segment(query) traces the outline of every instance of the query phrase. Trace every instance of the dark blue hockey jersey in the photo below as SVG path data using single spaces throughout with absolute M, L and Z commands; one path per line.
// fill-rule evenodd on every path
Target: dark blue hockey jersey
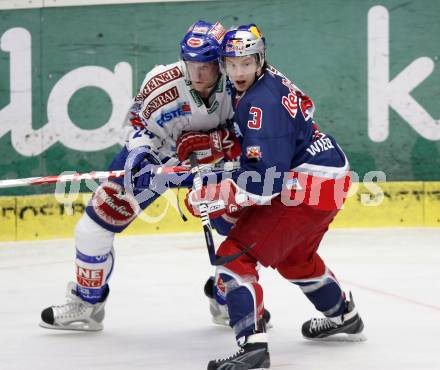
M 311 178 L 319 178 L 321 183 L 331 181 L 333 185 L 336 180 L 346 177 L 349 169 L 346 157 L 342 150 L 337 144 L 334 138 L 318 131 L 317 127 L 313 120 L 314 103 L 291 82 L 273 67 L 268 67 L 260 78 L 245 92 L 236 105 L 234 118 L 235 126 L 242 148 L 242 152 L 240 160 L 241 168 L 233 174 L 233 178 L 240 188 L 245 190 L 260 199 L 259 203 L 287 188 L 297 190 L 311 187 Z

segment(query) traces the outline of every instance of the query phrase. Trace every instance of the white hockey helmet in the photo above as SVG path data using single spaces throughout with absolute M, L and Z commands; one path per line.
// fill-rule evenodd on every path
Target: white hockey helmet
M 219 53 L 222 61 L 223 61 L 225 57 L 234 57 L 250 55 L 256 55 L 257 64 L 262 68 L 265 62 L 266 43 L 262 33 L 255 24 L 250 24 L 248 25 L 244 25 L 237 27 L 233 27 L 226 32 L 220 47 Z

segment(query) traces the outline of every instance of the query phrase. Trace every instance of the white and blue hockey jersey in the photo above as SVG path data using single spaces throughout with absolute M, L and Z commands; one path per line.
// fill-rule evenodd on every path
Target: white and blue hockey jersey
M 188 79 L 184 61 L 180 61 L 173 64 L 156 66 L 146 76 L 130 110 L 130 120 L 134 130 L 130 126 L 130 131 L 127 140 L 127 149 L 131 150 L 136 147 L 146 145 L 163 156 L 170 157 L 175 156 L 175 143 L 178 137 L 185 131 L 207 131 L 227 124 L 228 120 L 232 119 L 234 113 L 231 102 L 231 91 L 227 87 L 226 78 L 221 75 L 206 105 Z

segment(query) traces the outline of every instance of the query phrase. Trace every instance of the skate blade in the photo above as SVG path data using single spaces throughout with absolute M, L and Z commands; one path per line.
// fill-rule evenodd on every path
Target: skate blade
M 94 323 L 96 324 L 88 323 L 90 324 L 80 323 L 62 326 L 58 325 L 53 325 L 40 321 L 39 326 L 46 329 L 70 331 L 89 331 L 94 332 L 103 330 L 103 326 L 102 324 Z
M 362 342 L 367 340 L 367 337 L 362 333 L 359 333 L 355 334 L 337 334 L 322 338 L 314 338 L 302 337 L 308 340 L 314 341 L 325 342 Z

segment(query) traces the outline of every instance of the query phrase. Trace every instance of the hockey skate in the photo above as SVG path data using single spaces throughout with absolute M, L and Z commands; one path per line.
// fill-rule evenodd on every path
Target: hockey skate
M 266 329 L 264 320 L 260 320 L 257 333 L 247 336 L 240 345 L 240 349 L 234 354 L 226 358 L 209 361 L 208 370 L 239 370 L 262 369 L 266 369 L 270 368 L 270 357 L 268 347 Z
M 74 282 L 70 282 L 67 287 L 66 297 L 68 302 L 62 305 L 48 307 L 42 311 L 41 316 L 42 320 L 39 325 L 44 328 L 62 330 L 95 331 L 103 330 L 103 322 L 105 314 L 105 302 L 109 292 L 109 289 L 107 288 L 103 301 L 93 304 L 83 301 L 76 293 L 76 285 Z
M 270 368 L 270 358 L 267 343 L 248 343 L 239 349 L 239 351 L 233 355 L 225 359 L 221 359 L 210 361 L 208 365 L 208 370 L 223 370 L 221 369 L 233 370 L 266 369 Z
M 302 334 L 305 339 L 327 341 L 363 341 L 367 339 L 362 332 L 364 327 L 363 322 L 356 309 L 351 292 L 349 293 L 350 301 L 346 301 L 346 307 L 345 312 L 342 316 L 335 317 L 313 318 L 302 325 Z
M 209 301 L 209 307 L 213 323 L 223 326 L 229 326 L 229 317 L 228 308 L 226 304 L 222 305 L 218 303 L 214 296 L 214 277 L 210 276 L 205 284 L 204 288 L 204 292 L 207 297 Z M 271 316 L 268 310 L 264 309 L 263 318 L 266 323 L 266 328 L 272 328 L 270 321 Z

